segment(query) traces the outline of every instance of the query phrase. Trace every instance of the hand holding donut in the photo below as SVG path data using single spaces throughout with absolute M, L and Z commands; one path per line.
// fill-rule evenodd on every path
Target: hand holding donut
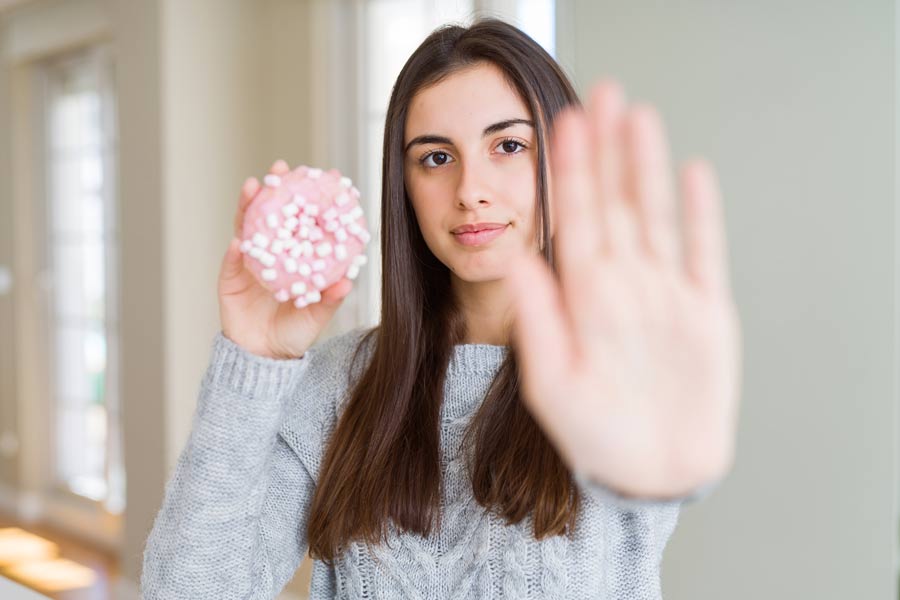
M 248 178 L 243 185 L 234 222 L 235 234 L 223 259 L 218 285 L 221 327 L 224 335 L 251 353 L 272 358 L 300 358 L 323 330 L 352 288 L 352 281 L 366 262 L 364 249 L 370 238 L 364 222 L 356 188 L 335 169 L 329 171 L 303 166 L 291 171 L 284 161 L 279 160 L 271 168 L 262 185 L 255 177 Z

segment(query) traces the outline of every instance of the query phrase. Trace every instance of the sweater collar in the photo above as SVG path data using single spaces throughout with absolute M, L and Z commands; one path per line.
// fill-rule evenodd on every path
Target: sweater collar
M 510 349 L 506 346 L 485 344 L 457 344 L 453 348 L 448 369 L 448 375 L 471 374 L 480 374 L 495 375 Z

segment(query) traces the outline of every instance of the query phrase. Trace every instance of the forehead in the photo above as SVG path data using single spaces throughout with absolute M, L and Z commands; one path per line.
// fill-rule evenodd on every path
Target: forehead
M 491 63 L 480 63 L 456 72 L 437 83 L 417 92 L 410 103 L 405 130 L 406 140 L 424 133 L 456 133 L 460 135 L 480 135 L 485 126 L 509 118 L 530 118 L 530 112 L 526 104 L 515 89 L 508 83 L 500 69 Z

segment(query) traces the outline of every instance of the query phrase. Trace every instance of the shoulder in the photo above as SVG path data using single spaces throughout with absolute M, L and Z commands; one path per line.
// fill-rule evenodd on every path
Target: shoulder
M 288 404 L 279 433 L 295 451 L 310 462 L 309 467 L 313 469 L 317 467 L 317 449 L 324 443 L 334 426 L 339 405 L 344 401 L 354 382 L 368 362 L 376 329 L 371 327 L 358 327 L 316 342 L 304 355 L 305 367 L 297 382 L 295 390 L 287 400 Z
M 362 365 L 366 360 L 372 345 L 364 343 L 367 339 L 371 341 L 372 337 L 369 333 L 374 330 L 370 327 L 359 327 L 331 336 L 315 343 L 303 357 L 307 362 L 306 368 L 298 383 L 296 394 L 291 400 L 292 408 L 303 414 L 310 404 L 321 406 L 329 405 L 334 406 L 334 402 L 347 391 L 355 377 L 359 375 Z M 322 402 L 328 399 L 332 402 Z
M 374 346 L 373 342 L 377 333 L 377 328 L 371 327 L 357 327 L 348 331 L 331 336 L 316 343 L 309 351 L 310 365 L 309 369 L 311 378 L 319 378 L 326 379 L 325 383 L 333 386 L 335 390 L 340 391 L 349 387 L 360 374 L 363 367 L 367 364 Z

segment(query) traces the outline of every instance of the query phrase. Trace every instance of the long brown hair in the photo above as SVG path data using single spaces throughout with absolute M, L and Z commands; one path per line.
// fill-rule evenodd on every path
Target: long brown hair
M 469 28 L 448 24 L 433 31 L 407 60 L 392 90 L 384 130 L 381 218 L 382 284 L 382 312 L 379 326 L 364 334 L 356 351 L 375 340 L 370 361 L 355 384 L 325 450 L 306 531 L 310 556 L 331 564 L 347 541 L 360 539 L 371 545 L 386 538 L 388 518 L 402 529 L 428 536 L 434 527 L 440 528 L 441 472 L 439 451 L 441 406 L 447 368 L 454 346 L 466 338 L 466 324 L 451 291 L 449 269 L 432 254 L 422 236 L 404 186 L 403 145 L 408 106 L 416 93 L 462 69 L 487 61 L 497 66 L 528 106 L 534 121 L 538 155 L 536 217 L 541 253 L 554 271 L 552 239 L 549 234 L 546 143 L 554 116 L 567 105 L 581 105 L 577 95 L 563 70 L 543 48 L 519 29 L 495 18 L 477 20 Z M 520 399 L 515 351 L 510 349 L 464 437 L 463 447 L 469 449 L 467 467 L 476 501 L 514 525 L 533 511 L 534 537 L 571 534 L 580 502 L 573 477 Z

